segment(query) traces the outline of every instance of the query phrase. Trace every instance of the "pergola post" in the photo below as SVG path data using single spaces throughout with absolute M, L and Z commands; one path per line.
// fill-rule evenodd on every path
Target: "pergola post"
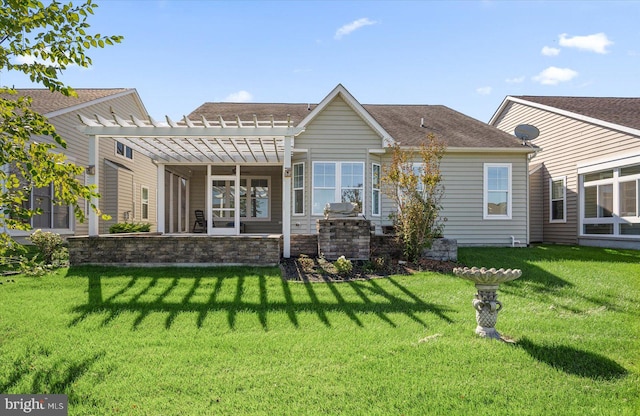
M 157 232 L 164 234 L 165 232 L 165 197 L 166 199 L 165 190 L 165 169 L 164 165 L 160 164 L 157 167 L 157 187 L 156 210 L 156 214 Z
M 292 178 L 291 162 L 292 144 L 292 136 L 285 136 L 284 141 L 284 154 L 283 177 L 283 220 L 282 224 L 283 240 L 283 258 L 290 258 L 290 247 L 291 225 L 291 200 Z
M 94 185 L 97 192 L 99 192 L 99 173 L 100 175 L 99 167 L 99 138 L 95 135 L 89 135 L 89 141 L 88 145 L 89 149 L 88 156 L 89 171 L 87 173 L 87 181 L 88 185 Z M 90 208 L 88 214 L 88 232 L 89 236 L 99 236 L 98 215 L 95 210 Z M 99 199 L 94 196 L 90 201 L 92 205 L 97 207 L 99 203 Z

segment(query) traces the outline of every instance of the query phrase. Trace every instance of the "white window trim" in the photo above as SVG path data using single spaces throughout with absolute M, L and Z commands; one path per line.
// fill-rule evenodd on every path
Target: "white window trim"
M 563 176 L 559 177 L 549 178 L 549 223 L 567 223 L 567 199 L 566 195 L 567 185 L 567 176 Z M 563 205 L 563 219 L 553 219 L 553 182 L 562 180 L 563 184 L 563 193 L 562 197 Z
M 267 197 L 268 213 L 268 217 L 254 217 L 250 216 L 240 217 L 241 221 L 256 222 L 266 222 L 271 221 L 272 213 L 272 208 L 273 190 L 270 176 L 241 176 L 240 180 L 246 179 L 247 188 L 246 193 L 246 210 L 248 215 L 251 205 L 251 201 L 252 199 L 250 189 L 251 191 L 251 181 L 255 179 L 256 180 L 267 180 L 267 186 L 268 192 Z M 240 186 L 238 183 L 238 190 Z
M 640 223 L 640 195 L 636 195 L 637 201 L 638 215 L 634 217 L 620 217 L 619 190 L 620 183 L 635 180 L 640 182 L 640 175 L 632 175 L 620 177 L 620 169 L 625 167 L 640 164 L 640 157 L 638 158 L 616 159 L 616 160 L 591 166 L 587 169 L 578 169 L 580 203 L 579 230 L 579 237 L 596 238 L 638 239 L 639 235 L 630 235 L 620 234 L 619 229 L 620 223 L 630 223 L 635 224 Z M 584 218 L 585 190 L 584 174 L 602 171 L 613 170 L 613 177 L 594 181 L 588 182 L 588 186 L 604 185 L 612 184 L 613 194 L 613 217 Z M 613 234 L 588 234 L 584 232 L 585 225 L 592 225 L 595 224 L 613 224 Z M 637 163 L 629 164 L 630 160 Z
M 135 160 L 134 159 L 134 153 L 135 153 L 133 149 L 122 142 L 121 142 L 116 139 L 114 139 L 114 153 L 116 157 L 126 160 L 131 161 Z M 122 144 L 125 148 L 125 154 L 123 155 L 122 155 L 118 153 L 118 143 Z M 126 151 L 127 148 L 131 149 L 131 158 L 126 157 Z
M 32 229 L 29 233 L 36 229 L 40 229 L 61 234 L 68 233 L 74 230 L 75 216 L 73 212 L 72 206 L 66 204 L 69 221 L 68 227 L 62 228 L 57 228 L 53 227 L 49 228 L 36 227 L 34 224 L 35 215 L 29 218 L 29 223 Z M 55 206 L 63 207 L 66 205 L 57 205 L 54 203 L 55 197 L 55 193 L 53 187 L 53 182 L 48 185 L 49 189 L 50 202 L 50 215 L 49 220 L 53 226 L 55 219 Z M 29 201 L 29 209 L 35 210 L 34 189 L 32 186 Z
M 382 178 L 382 169 L 380 163 L 372 163 L 371 176 L 371 197 L 372 207 L 371 215 L 374 217 L 381 217 L 381 206 L 382 194 L 381 190 L 382 182 L 381 184 Z M 374 167 L 378 167 L 379 177 L 379 187 L 374 189 Z M 373 196 L 375 191 L 378 191 L 379 196 L 378 197 L 378 214 L 374 213 L 374 198 Z
M 273 193 L 271 177 L 267 176 L 241 176 L 239 181 L 246 180 L 247 187 L 245 199 L 245 205 L 247 212 L 249 212 L 252 197 L 250 192 L 251 184 L 251 180 L 255 179 L 262 180 L 267 180 L 268 192 L 268 217 L 262 217 L 240 216 L 241 222 L 266 222 L 271 221 L 272 215 L 272 205 Z M 228 197 L 231 195 L 230 184 L 230 180 L 220 179 L 218 181 L 225 182 L 225 199 L 228 205 L 224 207 L 216 206 L 212 204 L 212 211 L 218 211 L 230 208 L 231 201 Z M 214 217 L 214 220 L 218 221 L 231 220 L 229 217 Z M 238 191 L 240 188 L 240 182 L 237 185 Z
M 488 220 L 512 220 L 512 163 L 484 163 L 483 182 L 483 219 Z M 489 189 L 488 188 L 488 172 L 490 168 L 508 168 L 507 210 L 507 215 L 490 215 L 488 212 Z
M 365 162 L 359 161 L 347 161 L 312 161 L 313 169 L 311 173 L 312 177 L 312 195 L 311 216 L 323 216 L 325 212 L 317 213 L 312 210 L 315 204 L 314 190 L 316 189 L 315 183 L 315 170 L 317 164 L 334 164 L 336 168 L 335 171 L 335 180 L 334 197 L 336 201 L 341 201 L 342 197 L 341 194 L 342 186 L 341 182 L 342 164 L 361 164 L 363 171 L 362 203 L 361 211 L 357 216 L 363 216 L 366 208 L 365 200 L 366 188 L 366 177 Z M 325 187 L 321 188 L 319 186 L 317 189 L 331 189 Z
M 304 216 L 306 211 L 305 196 L 305 191 L 306 169 L 305 162 L 299 162 L 293 164 L 292 169 L 292 197 L 293 195 L 292 202 L 292 216 Z M 294 182 L 295 176 L 295 169 L 296 165 L 301 165 L 303 170 L 302 181 L 302 187 L 294 187 L 295 180 Z M 302 208 L 302 213 L 295 213 L 295 191 L 299 190 L 303 191 L 302 192 L 302 201 L 303 199 Z
M 141 191 L 140 195 L 141 205 L 140 209 L 141 211 L 141 220 L 149 220 L 150 201 L 149 200 L 149 187 L 143 185 L 142 187 L 141 185 Z M 144 208 L 145 202 L 147 206 L 147 216 L 145 219 L 144 214 Z M 146 189 L 147 195 L 146 202 L 143 196 Z

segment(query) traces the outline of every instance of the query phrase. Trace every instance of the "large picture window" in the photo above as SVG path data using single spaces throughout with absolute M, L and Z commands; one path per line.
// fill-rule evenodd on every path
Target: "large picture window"
M 511 219 L 512 213 L 512 168 L 510 163 L 506 164 L 498 164 L 484 163 L 484 182 L 483 213 L 484 219 Z
M 312 215 L 323 215 L 325 207 L 327 203 L 340 202 L 354 202 L 358 204 L 361 213 L 364 211 L 364 162 L 313 162 L 313 190 Z
M 580 175 L 581 183 L 581 224 L 581 235 L 589 235 L 632 236 L 636 237 L 640 235 L 640 209 L 638 196 L 640 192 L 640 165 L 631 165 L 590 172 L 584 172 Z
M 297 163 L 293 165 L 293 215 L 304 215 L 304 179 L 305 181 L 304 173 L 305 167 L 304 163 Z
M 550 190 L 550 222 L 566 222 L 566 177 L 561 177 L 559 178 L 553 178 L 549 180 Z

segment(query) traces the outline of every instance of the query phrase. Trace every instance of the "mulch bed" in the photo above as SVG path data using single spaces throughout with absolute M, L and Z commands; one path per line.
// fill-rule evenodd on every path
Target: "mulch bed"
M 339 273 L 331 262 L 323 258 L 314 258 L 301 256 L 296 258 L 282 259 L 280 266 L 282 273 L 283 279 L 292 281 L 309 282 L 324 282 L 328 283 L 343 282 L 381 278 L 393 275 L 408 275 L 422 271 L 433 271 L 443 273 L 452 273 L 454 267 L 462 267 L 456 262 L 422 259 L 415 263 L 411 263 L 390 259 L 371 261 L 352 261 L 353 269 L 349 274 L 344 275 Z

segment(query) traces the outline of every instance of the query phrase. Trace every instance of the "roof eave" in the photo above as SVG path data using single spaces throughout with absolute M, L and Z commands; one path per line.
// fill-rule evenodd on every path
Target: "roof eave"
M 447 147 L 445 152 L 454 153 L 516 153 L 527 154 L 534 153 L 538 150 L 525 145 L 520 147 Z

